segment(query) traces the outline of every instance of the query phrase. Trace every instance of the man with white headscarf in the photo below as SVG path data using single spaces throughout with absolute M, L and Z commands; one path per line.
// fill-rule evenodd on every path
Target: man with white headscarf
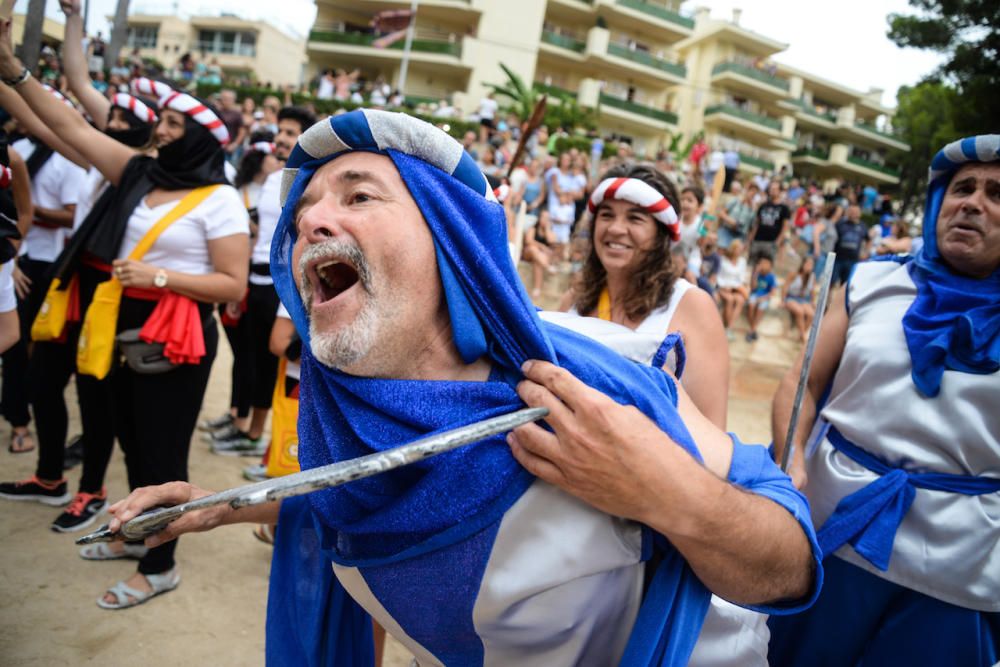
M 809 498 L 825 558 L 826 583 L 817 605 L 799 616 L 771 620 L 772 637 L 770 655 L 771 665 L 994 665 L 1000 655 L 1000 401 L 1000 135 L 982 135 L 950 143 L 932 161 L 923 232 L 924 246 L 915 257 L 901 256 L 859 264 L 824 318 L 801 417 L 805 424 L 818 415 L 810 436 L 801 428 L 793 450 L 793 477 Z M 775 396 L 773 415 L 776 446 L 782 450 L 799 367 L 791 369 Z

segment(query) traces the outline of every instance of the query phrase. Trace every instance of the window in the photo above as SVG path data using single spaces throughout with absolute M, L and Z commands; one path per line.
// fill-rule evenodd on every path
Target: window
M 200 30 L 195 48 L 200 51 L 207 53 L 229 54 L 255 57 L 256 45 L 256 33 L 247 32 Z
M 156 48 L 158 36 L 158 26 L 133 26 L 128 29 L 127 45 L 129 49 L 139 48 L 142 49 L 151 49 Z

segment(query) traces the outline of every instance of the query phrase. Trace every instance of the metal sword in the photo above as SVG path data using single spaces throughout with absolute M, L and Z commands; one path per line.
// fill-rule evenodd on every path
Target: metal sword
M 550 412 L 545 408 L 525 408 L 441 433 L 428 436 L 395 448 L 282 477 L 230 489 L 174 506 L 149 510 L 122 524 L 118 531 L 112 532 L 106 525 L 94 532 L 77 539 L 76 544 L 88 544 L 113 541 L 120 538 L 130 541 L 140 541 L 161 530 L 167 525 L 188 512 L 226 504 L 234 508 L 247 507 L 337 486 L 407 465 L 481 440 L 487 437 L 509 431 L 519 426 L 544 418 Z
M 820 279 L 821 288 L 817 300 L 814 318 L 810 328 L 806 344 L 805 352 L 799 378 L 781 459 L 781 468 L 783 472 L 787 472 L 788 464 L 794 443 L 794 438 L 797 428 L 801 408 L 808 382 L 811 363 L 814 355 L 818 335 L 828 299 L 832 279 L 835 256 L 835 252 L 827 252 L 826 261 Z

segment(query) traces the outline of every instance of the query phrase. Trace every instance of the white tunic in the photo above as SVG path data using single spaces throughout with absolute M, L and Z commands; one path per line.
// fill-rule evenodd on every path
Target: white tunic
M 911 379 L 911 362 L 901 322 L 917 293 L 907 267 L 890 261 L 858 264 L 849 286 L 850 321 L 844 353 L 833 381 L 831 394 L 811 437 L 807 464 L 808 484 L 806 490 L 816 527 L 821 527 L 841 499 L 875 480 L 876 475 L 833 449 L 825 436 L 825 424 L 832 424 L 852 443 L 904 469 L 1000 478 L 1000 373 L 978 375 L 945 370 L 938 397 L 928 398 L 919 393 Z M 984 611 L 1000 611 L 1000 493 L 972 496 L 917 488 L 915 499 L 896 534 L 888 572 L 879 571 L 845 544 L 835 555 L 884 579 L 959 606 Z

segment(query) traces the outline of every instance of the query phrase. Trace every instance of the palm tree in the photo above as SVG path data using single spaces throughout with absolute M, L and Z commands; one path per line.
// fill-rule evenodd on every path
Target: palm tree
M 508 79 L 504 85 L 492 84 L 486 84 L 496 96 L 508 98 L 511 102 L 509 109 L 523 122 L 529 120 L 540 97 L 540 93 L 530 86 L 526 86 L 522 78 L 502 63 L 498 63 Z
M 547 95 L 550 101 L 558 101 L 558 104 L 549 104 L 546 109 L 543 124 L 552 129 L 562 127 L 569 131 L 576 129 L 592 129 L 596 127 L 594 111 L 580 106 L 574 96 L 553 90 L 542 91 L 533 86 L 526 86 L 522 78 L 500 62 L 499 65 L 509 80 L 503 85 L 487 84 L 496 96 L 511 100 L 510 109 L 523 123 L 529 119 L 543 93 Z

